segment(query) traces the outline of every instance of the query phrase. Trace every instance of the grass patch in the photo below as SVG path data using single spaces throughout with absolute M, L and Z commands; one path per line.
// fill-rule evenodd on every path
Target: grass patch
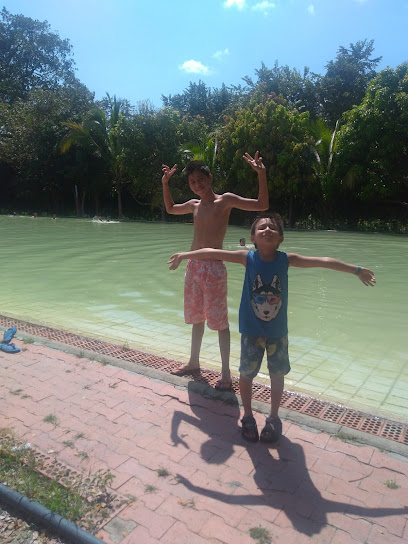
M 400 487 L 396 482 L 395 480 L 387 480 L 385 483 L 386 487 L 390 489 L 399 489 Z
M 334 438 L 338 439 L 344 442 L 348 442 L 351 443 L 356 442 L 357 438 L 354 436 L 350 434 L 346 433 L 342 431 L 338 431 L 334 436 Z
M 59 424 L 58 418 L 54 415 L 52 414 L 48 414 L 48 415 L 44 417 L 43 422 L 50 423 L 56 426 Z
M 157 471 L 159 477 L 168 477 L 170 474 L 170 472 L 166 469 L 164 467 L 160 467 Z
M 78 456 L 82 458 L 84 460 L 88 460 L 89 458 L 89 456 L 87 452 L 83 451 L 79 452 L 78 451 Z
M 149 484 L 145 486 L 145 493 L 155 493 L 157 490 L 157 488 L 153 485 Z
M 24 344 L 34 344 L 34 339 L 30 338 L 24 338 L 23 341 Z
M 99 527 L 102 521 L 110 516 L 109 496 L 107 486 L 113 479 L 113 475 L 108 472 L 104 473 L 100 471 L 92 477 L 85 478 L 81 475 L 72 475 L 68 469 L 60 482 L 39 472 L 43 469 L 43 462 L 28 445 L 23 445 L 17 442 L 8 429 L 0 429 L 0 480 L 3 484 L 27 497 L 31 500 L 35 501 L 52 511 L 90 531 L 95 530 Z
M 249 533 L 252 539 L 257 540 L 259 544 L 270 544 L 272 541 L 272 536 L 270 532 L 265 528 L 261 526 L 260 526 L 249 529 Z
M 227 483 L 228 486 L 233 488 L 236 487 L 241 487 L 244 485 L 241 482 L 237 481 L 232 481 Z
M 16 396 L 20 395 L 21 392 L 23 392 L 23 389 L 17 389 L 9 392 L 11 393 L 11 394 Z
M 8 429 L 0 429 L 0 479 L 4 484 L 77 524 L 91 532 L 99 527 L 103 520 L 109 517 L 114 497 L 107 491 L 107 487 L 115 477 L 109 472 L 98 471 L 94 476 L 72 475 L 70 469 L 65 469 L 62 474 L 60 468 L 56 466 L 53 476 L 59 479 L 58 481 L 38 472 L 43 468 L 42 458 L 37 458 L 33 450 L 27 445 L 22 445 L 17 442 Z

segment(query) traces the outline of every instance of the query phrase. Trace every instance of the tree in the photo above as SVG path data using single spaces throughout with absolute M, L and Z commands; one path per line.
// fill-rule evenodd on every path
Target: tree
M 0 101 L 0 126 L 2 130 L 0 136 L 0 162 L 11 167 L 15 180 L 13 193 L 14 201 L 19 200 L 23 205 L 38 206 L 45 204 L 55 210 L 64 197 L 64 187 L 67 171 L 71 169 L 70 157 L 62 157 L 59 151 L 59 143 L 64 133 L 63 123 L 71 119 L 79 119 L 89 109 L 93 96 L 84 86 L 77 82 L 76 86 L 62 87 L 57 90 L 49 90 L 37 89 L 29 91 L 26 100 L 18 100 L 11 104 Z M 13 175 L 9 174 L 9 179 L 13 179 Z
M 290 108 L 282 98 L 273 94 L 264 98 L 262 102 L 253 99 L 247 108 L 242 109 L 232 118 L 221 132 L 219 146 L 219 158 L 221 167 L 226 174 L 227 186 L 234 180 L 234 188 L 238 193 L 251 195 L 257 188 L 249 182 L 252 178 L 242 157 L 245 151 L 252 153 L 259 149 L 267 169 L 271 198 L 283 200 L 287 207 L 289 226 L 295 223 L 296 209 L 320 198 L 320 187 L 314 169 L 315 155 L 313 149 L 308 112 L 300 113 L 294 108 Z
M 337 141 L 336 174 L 341 181 L 341 187 L 343 191 L 366 202 L 381 201 L 396 201 L 406 207 L 408 199 L 408 63 L 400 65 L 396 70 L 388 68 L 380 72 L 369 85 L 362 103 L 344 115 L 344 121 L 339 130 Z
M 284 98 L 290 106 L 295 107 L 300 111 L 309 111 L 312 117 L 315 118 L 320 114 L 320 107 L 317 94 L 316 82 L 317 76 L 311 74 L 307 67 L 304 68 L 303 75 L 297 69 L 290 69 L 288 65 L 283 66 L 279 66 L 276 60 L 274 66 L 271 70 L 262 61 L 260 69 L 255 70 L 257 77 L 256 83 L 248 76 L 243 78 L 247 84 L 251 93 L 261 92 L 266 96 L 273 93 Z
M 125 156 L 126 145 L 123 136 L 128 122 L 121 114 L 122 101 L 115 97 L 111 98 L 107 95 L 111 105 L 110 117 L 107 119 L 104 111 L 99 109 L 91 110 L 82 123 L 70 122 L 64 123 L 70 130 L 61 142 L 61 149 L 63 153 L 67 152 L 73 144 L 91 152 L 103 165 L 102 169 L 111 181 L 113 189 L 117 196 L 118 208 L 118 218 L 123 219 L 122 193 L 125 185 L 130 182 Z
M 326 73 L 320 80 L 319 85 L 324 117 L 333 128 L 344 112 L 350 110 L 355 106 L 359 105 L 364 96 L 365 92 L 370 81 L 376 74 L 376 67 L 383 57 L 371 58 L 374 48 L 374 40 L 367 41 L 366 39 L 350 45 L 348 49 L 340 45 L 335 62 L 330 60 L 326 66 Z
M 328 226 L 332 220 L 335 189 L 336 181 L 333 172 L 333 160 L 335 156 L 336 144 L 336 140 L 338 121 L 334 130 L 331 130 L 324 120 L 321 118 L 315 121 L 312 121 L 310 127 L 311 137 L 310 141 L 311 147 L 316 159 L 314 167 L 317 179 L 319 180 L 321 191 L 321 211 L 320 215 L 324 218 L 324 223 Z
M 71 46 L 68 40 L 63 40 L 55 33 L 50 31 L 49 23 L 37 21 L 22 15 L 13 15 L 3 7 L 0 22 L 0 99 L 10 103 L 18 99 L 26 99 L 30 90 L 41 88 L 55 90 L 61 85 L 71 83 L 74 79 L 74 62 L 71 56 Z
M 222 115 L 226 112 L 237 107 L 242 100 L 244 92 L 240 87 L 228 87 L 224 84 L 218 89 L 212 89 L 208 87 L 201 80 L 197 83 L 190 82 L 189 87 L 180 94 L 166 96 L 162 95 L 162 100 L 165 107 L 170 107 L 178 111 L 183 115 L 198 116 L 202 117 L 211 130 L 215 129 L 220 122 Z
M 180 113 L 171 107 L 164 107 L 157 111 L 148 104 L 139 104 L 139 108 L 132 121 L 132 129 L 135 136 L 132 147 L 128 149 L 126 160 L 132 174 L 132 183 L 130 187 L 130 192 L 137 203 L 153 207 L 160 207 L 165 218 L 162 199 L 161 170 L 163 163 L 181 165 L 181 157 L 180 148 L 183 136 L 183 124 Z M 176 176 L 174 181 L 179 181 Z

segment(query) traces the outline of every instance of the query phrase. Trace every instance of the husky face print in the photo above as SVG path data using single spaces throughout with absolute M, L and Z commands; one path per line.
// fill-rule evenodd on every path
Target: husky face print
M 281 294 L 282 291 L 280 281 L 277 275 L 274 275 L 272 282 L 269 284 L 264 284 L 260 275 L 258 274 L 255 278 L 253 283 L 251 295 L 251 305 L 256 316 L 263 321 L 269 322 L 276 317 L 282 305 Z

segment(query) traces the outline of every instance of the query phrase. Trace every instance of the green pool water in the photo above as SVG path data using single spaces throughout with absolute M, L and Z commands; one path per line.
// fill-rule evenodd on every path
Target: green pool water
M 169 271 L 166 262 L 172 253 L 189 249 L 193 225 L 137 222 L 119 223 L 98 223 L 88 220 L 37 218 L 0 216 L 1 259 L 1 314 L 112 341 L 182 361 L 188 361 L 191 328 L 183 323 L 183 280 L 185 263 L 176 271 Z M 281 250 L 308 255 L 329 256 L 370 268 L 376 273 L 377 285 L 373 288 L 365 287 L 355 276 L 321 269 L 289 269 L 289 339 L 292 370 L 286 381 L 286 388 L 359 409 L 405 421 L 408 413 L 408 342 L 407 325 L 408 287 L 406 280 L 408 238 L 403 236 L 319 231 L 305 232 L 287 231 Z M 229 307 L 232 338 L 231 351 L 231 367 L 237 373 L 239 361 L 238 311 L 244 271 L 241 265 L 228 264 L 229 282 Z M 220 368 L 217 333 L 206 329 L 202 350 L 202 366 Z M 225 249 L 237 249 L 240 237 L 251 237 L 247 228 L 229 227 L 224 244 Z M 266 378 L 264 366 L 260 378 Z

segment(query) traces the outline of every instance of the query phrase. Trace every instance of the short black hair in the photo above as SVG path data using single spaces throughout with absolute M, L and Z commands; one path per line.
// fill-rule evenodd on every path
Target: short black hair
M 194 160 L 196 161 L 192 161 L 187 164 L 184 170 L 184 176 L 187 181 L 188 181 L 189 177 L 189 175 L 193 173 L 194 171 L 198 171 L 203 173 L 208 177 L 210 177 L 211 173 L 209 167 L 202 161 Z
M 257 224 L 261 219 L 265 219 L 268 218 L 275 223 L 278 229 L 280 235 L 283 236 L 284 234 L 284 227 L 283 220 L 279 213 L 275 212 L 263 212 L 265 213 L 261 213 L 257 216 L 252 224 L 251 229 L 251 235 L 252 237 L 255 233 L 255 229 Z

